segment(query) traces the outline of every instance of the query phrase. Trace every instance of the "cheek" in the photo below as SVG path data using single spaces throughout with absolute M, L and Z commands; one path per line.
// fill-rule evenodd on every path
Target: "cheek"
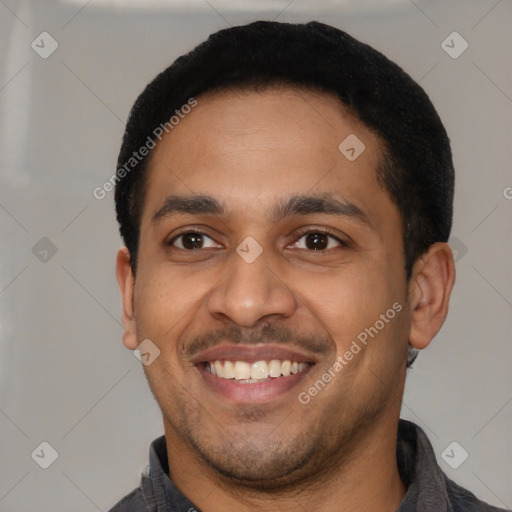
M 166 340 L 170 338 L 174 339 L 178 337 L 181 331 L 201 304 L 206 292 L 205 286 L 201 286 L 201 280 L 192 276 L 184 276 L 182 272 L 166 268 L 165 264 L 154 264 L 149 268 L 141 268 L 137 276 L 134 294 L 136 320 L 139 332 L 146 337 L 158 339 L 162 338 Z
M 337 353 L 344 353 L 359 336 L 363 341 L 386 338 L 393 338 L 401 323 L 397 323 L 400 313 L 395 310 L 400 309 L 404 315 L 403 297 L 398 293 L 399 287 L 387 277 L 390 270 L 382 257 L 381 263 L 347 268 L 335 276 L 324 276 L 306 281 L 303 289 L 306 308 L 317 318 L 319 324 L 324 327 L 335 344 Z M 379 344 L 385 349 L 386 343 Z

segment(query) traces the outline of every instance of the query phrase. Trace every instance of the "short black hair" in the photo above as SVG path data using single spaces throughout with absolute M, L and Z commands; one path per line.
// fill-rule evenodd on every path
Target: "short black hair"
M 146 86 L 131 109 L 118 159 L 115 199 L 120 233 L 130 253 L 132 270 L 136 272 L 141 216 L 145 198 L 146 172 L 149 155 L 133 157 L 134 153 L 154 139 L 155 128 L 166 125 L 180 108 L 207 91 L 238 89 L 260 90 L 279 85 L 311 89 L 336 95 L 344 106 L 380 139 L 383 154 L 376 176 L 398 208 L 402 221 L 406 276 L 409 281 L 414 263 L 435 241 L 447 242 L 451 230 L 454 188 L 454 172 L 449 139 L 435 108 L 424 90 L 401 68 L 375 49 L 355 39 L 340 29 L 315 21 L 299 24 L 259 21 L 249 24 L 220 30 L 188 53 L 178 58 Z

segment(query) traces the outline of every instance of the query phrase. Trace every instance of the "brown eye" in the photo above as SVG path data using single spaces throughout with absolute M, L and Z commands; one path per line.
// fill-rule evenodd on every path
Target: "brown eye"
M 200 249 L 207 247 L 217 247 L 217 246 L 210 237 L 203 233 L 194 231 L 188 231 L 190 232 L 185 232 L 173 238 L 167 245 L 174 246 L 184 250 L 192 251 Z M 205 245 L 206 239 L 211 241 L 211 245 L 207 246 Z
M 324 251 L 337 246 L 346 246 L 343 242 L 336 237 L 326 232 L 316 230 L 318 231 L 310 231 L 303 234 L 295 244 L 298 248 L 313 251 Z
M 327 249 L 329 243 L 328 236 L 322 233 L 311 233 L 306 235 L 305 244 L 308 249 L 317 250 L 323 250 Z

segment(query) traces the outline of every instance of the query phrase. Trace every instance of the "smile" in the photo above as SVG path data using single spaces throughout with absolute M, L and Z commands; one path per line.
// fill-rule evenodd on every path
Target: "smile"
M 227 360 L 223 361 L 217 360 L 204 363 L 206 371 L 217 377 L 229 380 L 235 380 L 241 383 L 250 383 L 267 382 L 275 378 L 286 377 L 300 373 L 306 368 L 306 363 L 294 361 L 273 359 L 269 361 L 262 360 L 251 363 L 244 361 L 231 361 Z
M 304 388 L 303 380 L 309 372 L 317 363 L 316 357 L 291 348 L 261 344 L 257 345 L 226 345 L 218 346 L 196 355 L 192 361 L 199 373 L 202 383 L 202 391 L 213 400 L 227 400 L 231 403 L 244 404 L 261 404 L 282 399 L 290 399 L 284 397 L 297 388 Z

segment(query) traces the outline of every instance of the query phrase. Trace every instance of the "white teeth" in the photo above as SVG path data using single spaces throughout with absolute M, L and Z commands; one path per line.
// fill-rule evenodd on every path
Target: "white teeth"
M 237 380 L 243 380 L 251 378 L 251 366 L 248 362 L 242 361 L 236 361 L 234 367 L 234 378 Z
M 281 376 L 281 361 L 277 360 L 271 360 L 269 366 L 269 376 L 272 377 L 277 377 Z
M 281 372 L 283 376 L 288 376 L 290 375 L 291 363 L 289 360 L 283 361 L 281 371 Z
M 305 369 L 307 363 L 292 362 L 289 360 L 279 361 L 281 360 L 272 360 L 268 363 L 263 360 L 252 363 L 252 364 L 245 361 L 223 361 L 218 360 L 213 362 L 209 362 L 207 367 L 213 375 L 221 378 L 238 380 L 247 383 L 260 382 L 266 380 L 270 377 L 288 376 L 299 373 Z
M 269 374 L 268 366 L 266 362 L 267 361 L 260 361 L 253 363 L 251 367 L 251 378 L 254 379 L 267 379 Z
M 234 364 L 230 361 L 225 361 L 224 364 L 223 369 L 223 373 L 222 377 L 226 379 L 231 379 L 235 378 Z

